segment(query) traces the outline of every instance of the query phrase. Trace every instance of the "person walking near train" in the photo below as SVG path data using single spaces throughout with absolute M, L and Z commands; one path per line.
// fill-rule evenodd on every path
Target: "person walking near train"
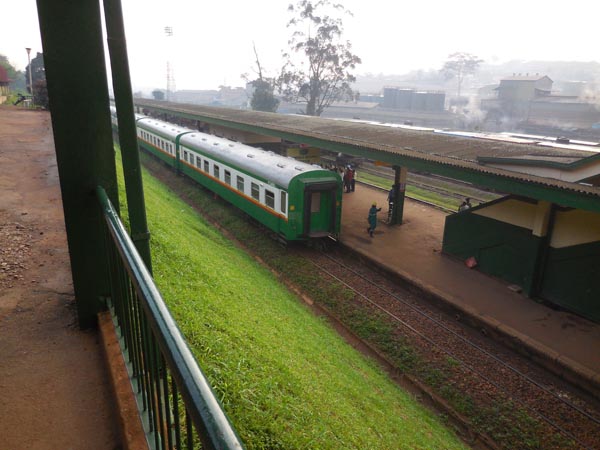
M 377 225 L 377 213 L 382 210 L 380 209 L 382 208 L 377 208 L 377 203 L 373 201 L 371 208 L 369 209 L 368 218 L 369 226 L 367 229 L 367 231 L 372 238 L 374 235 L 374 231 Z

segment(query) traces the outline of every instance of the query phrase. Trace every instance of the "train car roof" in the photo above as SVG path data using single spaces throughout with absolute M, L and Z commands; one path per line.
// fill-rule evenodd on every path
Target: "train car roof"
M 115 106 L 114 105 L 110 105 L 110 109 L 111 115 L 112 116 L 116 118 L 117 116 L 117 111 Z M 136 121 L 147 117 L 146 115 L 135 113 L 134 115 Z
M 137 121 L 138 126 L 161 135 L 165 136 L 174 140 L 180 134 L 194 131 L 189 129 L 172 124 L 147 117 L 144 117 Z
M 312 165 L 268 151 L 200 132 L 196 132 L 182 136 L 180 144 L 192 149 L 199 149 L 204 153 L 210 155 L 246 172 L 255 174 L 260 177 L 283 188 L 288 188 L 292 179 L 301 174 L 325 170 L 318 166 Z M 328 171 L 323 176 L 333 175 Z

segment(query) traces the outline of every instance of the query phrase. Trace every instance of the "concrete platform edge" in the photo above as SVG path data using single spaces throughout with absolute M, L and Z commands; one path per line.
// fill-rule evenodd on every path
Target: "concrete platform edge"
M 420 280 L 416 277 L 406 272 L 391 267 L 384 262 L 357 250 L 344 246 L 345 250 L 371 262 L 380 270 L 389 276 L 403 283 L 408 284 L 409 289 L 418 294 L 423 295 L 451 313 L 460 314 L 465 318 L 468 324 L 476 328 L 481 328 L 483 332 L 493 337 L 514 350 L 529 357 L 538 364 L 558 376 L 573 384 L 596 398 L 600 398 L 600 375 L 565 356 L 559 354 L 553 350 L 491 317 L 481 314 L 467 305 L 463 305 L 450 295 Z
M 129 378 L 112 319 L 109 312 L 102 312 L 97 315 L 103 349 L 117 408 L 118 422 L 121 434 L 123 449 L 128 450 L 150 450 L 148 445 Z

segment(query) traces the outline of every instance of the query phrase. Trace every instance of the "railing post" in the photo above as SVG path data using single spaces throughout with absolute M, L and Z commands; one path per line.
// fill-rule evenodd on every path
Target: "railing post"
M 107 32 L 107 38 L 111 64 L 113 85 L 119 130 L 119 141 L 121 149 L 130 224 L 132 240 L 150 272 L 152 272 L 149 242 L 150 236 L 147 225 L 145 204 L 137 141 L 135 118 L 126 43 L 121 4 L 121 0 L 103 0 Z
M 38 14 L 43 45 L 47 84 L 67 235 L 79 323 L 81 327 L 95 326 L 97 313 L 103 308 L 102 300 L 110 291 L 108 269 L 108 257 L 103 244 L 103 221 L 95 195 L 96 186 L 100 185 L 104 187 L 113 204 L 118 205 L 118 193 L 111 128 L 108 90 L 102 38 L 100 8 L 96 0 L 37 0 Z

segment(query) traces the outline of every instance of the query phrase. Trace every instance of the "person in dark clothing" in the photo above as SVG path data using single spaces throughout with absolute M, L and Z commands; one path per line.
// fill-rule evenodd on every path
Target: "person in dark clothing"
M 356 170 L 352 166 L 350 167 L 351 173 L 351 178 L 350 182 L 351 186 L 351 192 L 354 192 L 355 190 L 356 176 Z
M 374 235 L 374 231 L 377 225 L 377 212 L 381 211 L 381 208 L 377 208 L 377 204 L 378 203 L 374 202 L 369 210 L 368 217 L 369 226 L 367 229 L 367 231 L 372 238 Z
M 459 212 L 467 210 L 473 207 L 470 201 L 470 198 L 466 198 L 459 207 L 458 210 Z
M 395 185 L 392 185 L 392 186 L 388 193 L 388 198 L 387 196 L 389 211 L 391 211 L 393 207 L 395 198 Z

